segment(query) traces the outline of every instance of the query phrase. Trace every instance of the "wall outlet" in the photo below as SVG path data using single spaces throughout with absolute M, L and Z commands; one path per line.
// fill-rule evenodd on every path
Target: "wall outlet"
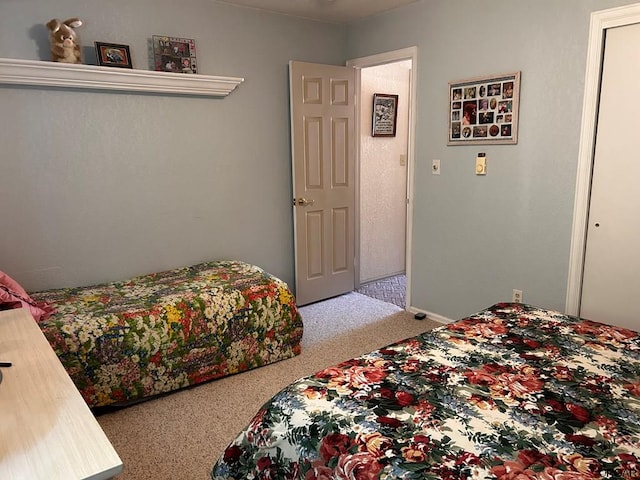
M 433 160 L 432 161 L 432 174 L 436 175 L 440 175 L 440 161 L 439 159 L 435 159 Z
M 522 290 L 514 289 L 513 288 L 512 298 L 512 302 L 517 303 L 522 303 L 523 299 L 523 294 Z

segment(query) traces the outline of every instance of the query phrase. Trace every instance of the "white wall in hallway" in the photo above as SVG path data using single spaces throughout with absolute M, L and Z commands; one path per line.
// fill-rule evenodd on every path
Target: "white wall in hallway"
M 360 186 L 360 283 L 365 282 L 404 272 L 405 266 L 407 171 L 406 161 L 402 164 L 401 155 L 407 156 L 409 99 L 410 61 L 403 61 L 394 63 L 361 69 L 361 76 Z M 371 135 L 373 100 L 374 93 L 393 94 L 399 95 L 396 137 L 375 137 Z

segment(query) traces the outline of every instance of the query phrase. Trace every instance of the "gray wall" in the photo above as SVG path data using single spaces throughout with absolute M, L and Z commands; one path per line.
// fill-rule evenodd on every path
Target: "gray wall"
M 346 28 L 216 4 L 210 0 L 82 2 L 78 0 L 0 0 L 0 58 L 48 59 L 45 23 L 51 18 L 81 17 L 86 23 L 79 31 L 85 46 L 97 41 L 131 44 L 135 67 L 147 68 L 147 38 L 156 33 L 196 38 L 200 73 L 246 77 L 246 81 L 224 100 L 0 86 L 0 106 L 4 115 L 0 132 L 0 268 L 24 283 L 28 290 L 109 280 L 214 258 L 236 258 L 256 263 L 293 285 L 293 267 L 287 71 L 288 59 L 340 64 L 345 60 L 415 45 L 419 47 L 412 300 L 413 306 L 455 319 L 511 297 L 512 288 L 523 289 L 525 302 L 563 310 L 565 299 L 590 12 L 634 2 L 614 0 L 487 0 L 428 0 L 353 24 Z M 511 146 L 446 146 L 448 81 L 521 70 L 522 74 L 519 144 Z M 488 176 L 474 175 L 474 157 L 481 150 L 488 155 Z M 441 176 L 429 174 L 433 158 L 442 159 Z
M 607 0 L 492 0 L 480 3 L 474 0 L 429 0 L 357 23 L 348 32 L 348 58 L 354 58 L 414 45 L 418 46 L 418 62 L 415 197 L 411 299 L 413 306 L 455 319 L 502 301 L 510 301 L 513 288 L 522 289 L 525 302 L 563 311 L 566 292 L 576 172 L 590 12 L 636 2 Z M 447 146 L 448 82 L 521 70 L 519 141 L 517 145 L 487 146 Z M 473 173 L 476 153 L 487 152 L 489 174 L 485 177 Z M 442 159 L 441 176 L 431 175 L 431 159 Z
M 0 269 L 15 277 L 29 290 L 88 284 L 214 259 L 239 259 L 259 265 L 293 285 L 293 259 L 288 90 L 288 60 L 343 64 L 346 28 L 222 5 L 209 0 L 120 0 L 105 2 L 84 2 L 77 0 L 0 0 L 0 57 L 39 60 L 49 60 L 46 21 L 78 16 L 86 23 L 77 30 L 86 51 L 91 52 L 94 41 L 130 44 L 135 68 L 148 69 L 147 40 L 154 33 L 195 39 L 201 74 L 245 77 L 246 81 L 225 99 L 0 86 L 0 106 L 3 116 L 0 131 Z

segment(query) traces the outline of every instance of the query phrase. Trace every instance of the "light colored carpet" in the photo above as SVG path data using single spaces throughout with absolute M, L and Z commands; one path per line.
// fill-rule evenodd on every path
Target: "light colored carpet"
M 300 308 L 304 326 L 301 355 L 291 359 L 173 393 L 162 397 L 98 416 L 98 421 L 123 461 L 125 470 L 116 480 L 206 480 L 215 461 L 229 443 L 268 399 L 291 382 L 329 366 L 365 353 L 402 339 L 416 335 L 440 324 L 429 320 L 418 321 L 410 314 L 393 305 L 354 292 L 321 302 Z

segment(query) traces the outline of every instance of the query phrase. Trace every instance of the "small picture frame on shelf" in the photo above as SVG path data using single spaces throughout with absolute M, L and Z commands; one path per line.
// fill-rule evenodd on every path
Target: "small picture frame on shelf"
M 96 54 L 98 65 L 111 67 L 126 68 L 132 69 L 132 65 L 129 46 L 127 45 L 99 42 L 94 42 L 95 44 Z
M 197 74 L 197 66 L 195 40 L 191 39 L 165 36 L 153 35 L 152 38 L 154 58 L 154 67 L 156 71 L 191 74 Z

